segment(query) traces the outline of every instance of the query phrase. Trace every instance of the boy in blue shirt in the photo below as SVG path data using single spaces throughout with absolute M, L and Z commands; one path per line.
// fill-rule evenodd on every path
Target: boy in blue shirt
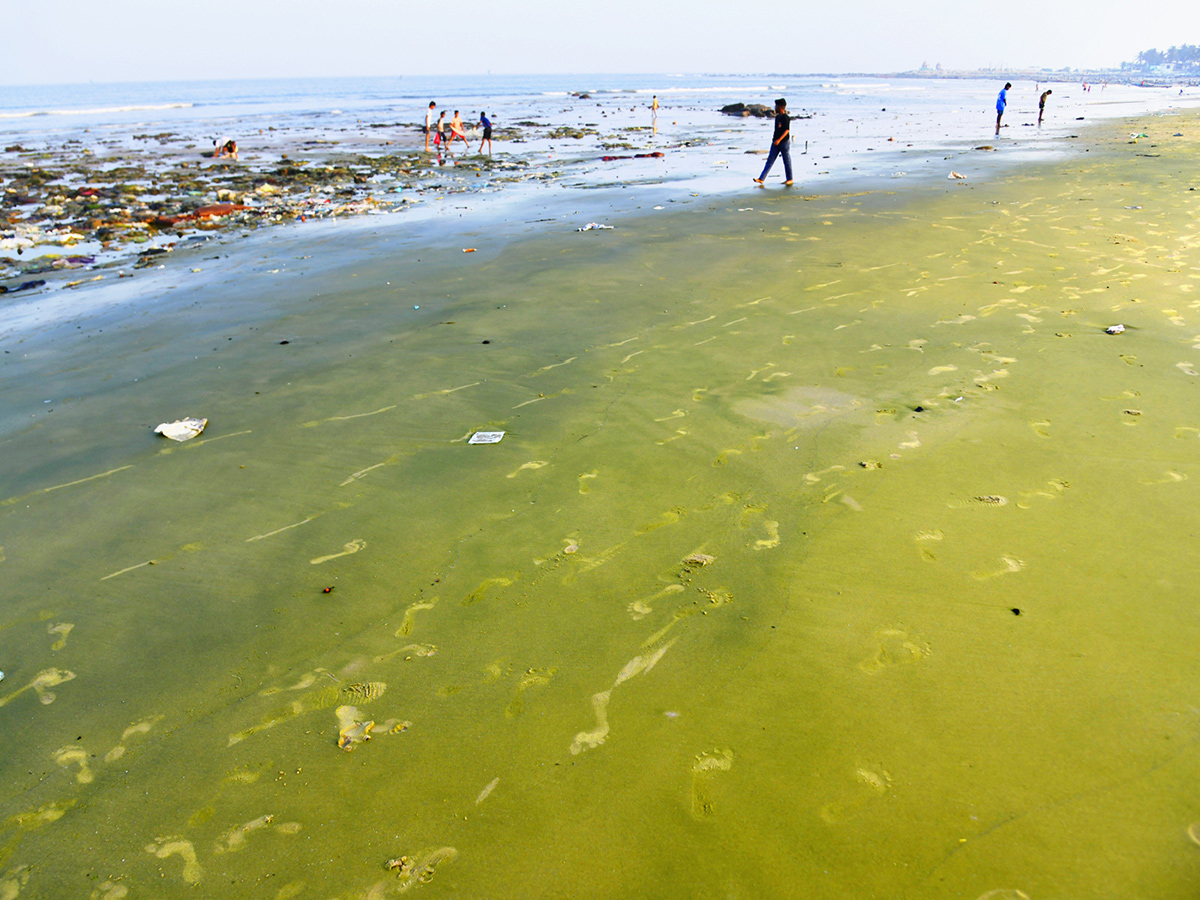
M 1001 119 L 1005 111 L 1007 103 L 1007 91 L 1012 87 L 1011 83 L 1006 83 L 1003 89 L 999 92 L 996 103 L 996 110 L 997 114 L 996 123 L 996 136 L 998 137 L 1000 133 Z
M 479 125 L 483 130 L 483 135 L 478 153 L 482 154 L 484 143 L 488 144 L 488 149 L 489 157 L 492 153 L 492 149 L 491 145 L 492 137 L 492 125 L 485 112 L 481 111 Z

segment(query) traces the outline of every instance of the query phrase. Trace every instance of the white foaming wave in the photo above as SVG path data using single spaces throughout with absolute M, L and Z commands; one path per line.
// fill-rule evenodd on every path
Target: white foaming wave
M 43 110 L 20 112 L 0 112 L 0 119 L 48 116 L 96 115 L 109 113 L 151 110 L 157 110 L 191 108 L 194 104 L 190 102 L 178 102 L 173 103 L 146 105 L 135 105 L 81 109 Z

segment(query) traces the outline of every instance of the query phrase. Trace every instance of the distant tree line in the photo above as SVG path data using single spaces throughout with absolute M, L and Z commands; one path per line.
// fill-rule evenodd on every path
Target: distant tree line
M 1178 47 L 1172 46 L 1166 52 L 1153 49 L 1141 51 L 1133 62 L 1122 63 L 1122 68 L 1129 69 L 1146 69 L 1162 66 L 1170 66 L 1175 72 L 1185 72 L 1200 73 L 1200 45 L 1184 44 Z

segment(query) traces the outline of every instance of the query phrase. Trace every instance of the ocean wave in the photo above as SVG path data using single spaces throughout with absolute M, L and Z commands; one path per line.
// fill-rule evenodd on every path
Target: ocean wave
M 177 102 L 172 103 L 145 105 L 134 105 L 92 108 L 44 110 L 37 110 L 17 112 L 0 112 L 0 119 L 8 119 L 38 117 L 43 116 L 78 116 L 97 115 L 121 112 L 191 108 L 195 105 L 190 102 Z

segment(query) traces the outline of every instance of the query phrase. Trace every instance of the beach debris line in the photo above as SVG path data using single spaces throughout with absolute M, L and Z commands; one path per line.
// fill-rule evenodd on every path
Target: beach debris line
M 578 232 L 584 232 L 594 230 L 612 230 L 614 226 L 607 225 L 594 222 L 591 222 L 586 225 L 577 229 Z
M 1107 327 L 1105 330 L 1106 334 L 1114 335 L 1123 333 L 1127 327 L 1119 323 Z
M 506 431 L 488 432 L 479 431 L 473 434 L 468 441 L 469 444 L 492 444 L 499 443 L 505 435 Z
M 603 161 L 611 161 L 631 159 L 658 158 L 662 158 L 666 155 L 660 151 L 651 151 L 653 152 L 639 153 L 631 155 L 606 155 L 599 158 Z
M 9 287 L 0 285 L 0 294 L 12 293 L 44 286 L 46 283 L 44 279 L 36 279 L 21 283 L 13 287 Z
M 162 423 L 155 427 L 154 432 L 174 441 L 180 442 L 189 440 L 199 435 L 204 429 L 208 422 L 208 418 L 186 418 L 168 423 Z

